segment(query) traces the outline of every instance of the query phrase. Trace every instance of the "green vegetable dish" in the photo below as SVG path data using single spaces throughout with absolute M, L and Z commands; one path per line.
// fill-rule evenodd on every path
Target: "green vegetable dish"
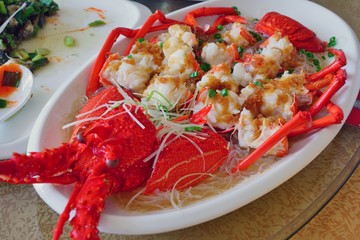
M 55 15 L 59 9 L 58 4 L 51 0 L 0 0 L 0 26 L 6 25 L 6 27 L 1 31 L 0 29 L 0 65 L 6 62 L 11 58 L 15 58 L 27 63 L 29 63 L 29 67 L 33 69 L 41 66 L 47 63 L 47 58 L 40 58 L 38 53 L 29 53 L 22 49 L 18 49 L 21 41 L 35 37 L 37 33 L 45 24 L 47 16 Z M 37 58 L 33 60 L 34 56 Z M 12 16 L 15 12 L 16 14 Z M 9 21 L 7 25 L 5 24 Z

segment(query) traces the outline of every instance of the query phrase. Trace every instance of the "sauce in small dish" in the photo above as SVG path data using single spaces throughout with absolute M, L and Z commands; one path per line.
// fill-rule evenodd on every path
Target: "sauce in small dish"
M 23 66 L 10 61 L 0 66 L 0 123 L 6 120 L 22 108 L 26 103 L 29 99 L 31 95 L 33 83 L 33 76 L 30 70 Z

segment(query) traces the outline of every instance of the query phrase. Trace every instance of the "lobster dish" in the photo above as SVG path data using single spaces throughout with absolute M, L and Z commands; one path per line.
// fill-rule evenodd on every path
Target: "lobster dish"
M 74 239 L 98 239 L 98 226 L 109 197 L 121 208 L 135 214 L 174 208 L 184 208 L 199 201 L 204 201 L 233 187 L 249 176 L 265 171 L 288 155 L 297 139 L 316 135 L 320 129 L 330 128 L 344 121 L 344 110 L 332 99 L 347 82 L 347 57 L 344 51 L 337 47 L 337 37 L 333 36 L 323 39 L 306 26 L 281 12 L 269 11 L 258 18 L 243 13 L 240 6 L 212 6 L 210 1 L 208 5 L 191 8 L 182 18 L 166 16 L 160 11 L 154 12 L 139 29 L 132 29 L 119 27 L 111 31 L 93 64 L 79 74 L 78 78 L 87 79 L 86 84 L 78 82 L 67 87 L 79 92 L 70 105 L 68 99 L 61 99 L 58 93 L 55 109 L 68 107 L 67 116 L 62 115 L 62 124 L 39 120 L 37 124 L 43 125 L 40 134 L 48 129 L 62 129 L 62 137 L 56 136 L 55 142 L 62 142 L 57 146 L 47 146 L 42 138 L 40 151 L 31 151 L 26 155 L 14 153 L 11 159 L 0 162 L 0 180 L 14 184 L 29 184 L 50 183 L 57 187 L 70 184 L 67 202 L 63 209 L 53 235 L 55 240 L 61 236 L 64 224 L 69 220 L 72 228 L 69 236 Z M 113 47 L 120 35 L 126 38 Z

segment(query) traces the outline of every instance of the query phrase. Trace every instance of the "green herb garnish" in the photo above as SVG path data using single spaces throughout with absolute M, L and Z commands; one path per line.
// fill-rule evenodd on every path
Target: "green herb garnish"
M 328 45 L 326 46 L 330 47 L 334 47 L 336 44 L 336 37 L 334 36 L 330 38 L 329 41 Z
M 75 40 L 74 38 L 69 36 L 65 36 L 64 38 L 64 42 L 65 46 L 70 47 L 76 46 L 75 45 Z
M 242 57 L 244 51 L 242 47 L 240 46 L 238 46 L 237 49 L 237 51 L 240 57 Z
M 210 70 L 211 67 L 210 64 L 206 63 L 202 63 L 201 65 L 200 63 L 200 68 L 204 71 L 206 72 Z
M 221 90 L 221 94 L 223 97 L 228 96 L 228 90 L 225 88 Z
M 208 96 L 211 98 L 215 98 L 216 94 L 217 94 L 215 90 L 213 89 L 209 89 L 208 92 Z
M 199 76 L 198 72 L 196 70 L 194 73 L 193 71 L 190 75 L 190 78 L 195 78 Z
M 187 126 L 186 128 L 185 126 L 185 131 L 188 132 L 197 131 L 201 131 L 202 128 L 199 126 Z
M 100 20 L 96 20 L 94 21 L 89 23 L 88 26 L 93 27 L 104 25 L 106 24 L 104 21 Z

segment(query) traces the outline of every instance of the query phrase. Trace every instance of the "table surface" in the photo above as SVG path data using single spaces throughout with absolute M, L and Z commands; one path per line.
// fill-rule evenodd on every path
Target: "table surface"
M 156 239 L 160 240 L 175 239 L 283 239 L 287 238 L 296 239 L 358 239 L 360 231 L 360 169 L 356 168 L 360 158 L 360 128 L 345 124 L 337 136 L 321 154 L 305 168 L 293 177 L 271 192 L 243 207 L 224 216 L 202 224 L 185 229 L 161 234 L 138 236 L 113 235 L 103 233 L 99 234 L 102 239 L 143 240 Z M 45 204 L 37 194 L 32 186 L 21 185 L 17 186 L 0 183 L 0 239 L 50 239 L 54 227 L 58 219 L 58 215 Z M 345 20 L 354 30 L 359 38 L 360 32 L 360 1 L 356 0 L 337 1 L 333 0 L 314 0 L 318 3 L 332 10 Z M 157 9 L 170 12 L 190 3 L 182 1 L 150 1 L 138 0 L 152 10 Z M 65 240 L 70 228 L 67 224 L 63 235 Z

